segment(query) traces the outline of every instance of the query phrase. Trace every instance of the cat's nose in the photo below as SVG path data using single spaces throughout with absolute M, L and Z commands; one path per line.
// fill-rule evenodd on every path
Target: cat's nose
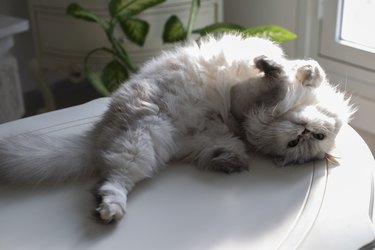
M 310 130 L 309 130 L 305 128 L 303 132 L 301 133 L 304 135 L 310 133 Z

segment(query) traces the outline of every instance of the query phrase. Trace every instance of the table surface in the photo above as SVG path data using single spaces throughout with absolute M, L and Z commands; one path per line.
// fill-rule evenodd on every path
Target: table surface
M 21 188 L 0 187 L 0 249 L 184 249 L 335 249 L 357 249 L 375 238 L 374 228 L 372 223 L 373 201 L 373 180 L 374 160 L 368 147 L 356 132 L 350 126 L 345 126 L 337 138 L 338 146 L 336 154 L 340 156 L 340 166 L 334 167 L 327 165 L 325 161 L 319 161 L 297 166 L 280 168 L 273 165 L 271 160 L 257 155 L 252 155 L 251 171 L 227 176 L 219 173 L 201 171 L 189 165 L 177 163 L 171 164 L 153 178 L 139 183 L 129 197 L 127 214 L 123 220 L 114 225 L 99 225 L 89 215 L 95 203 L 88 191 L 93 184 L 92 180 L 55 187 Z M 29 130 L 34 130 L 59 136 L 69 133 L 80 133 L 97 120 L 105 109 L 108 99 L 103 98 L 84 105 L 53 112 L 0 125 L 0 137 Z

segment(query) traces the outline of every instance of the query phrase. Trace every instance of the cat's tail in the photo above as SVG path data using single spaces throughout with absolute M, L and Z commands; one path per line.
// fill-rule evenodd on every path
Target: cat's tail
M 77 179 L 84 176 L 93 175 L 96 171 L 94 165 L 90 164 L 91 156 L 88 136 L 84 135 L 78 135 L 67 137 L 55 137 L 37 134 L 24 134 L 0 139 L 0 183 L 5 183 L 19 185 L 27 184 L 56 183 L 72 179 Z

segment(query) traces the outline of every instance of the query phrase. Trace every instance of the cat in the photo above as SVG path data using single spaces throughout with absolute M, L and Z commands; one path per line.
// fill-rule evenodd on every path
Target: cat
M 219 37 L 210 36 L 174 48 L 149 61 L 113 94 L 107 110 L 99 122 L 84 135 L 61 138 L 28 133 L 3 139 L 0 144 L 0 177 L 2 183 L 28 183 L 55 182 L 82 176 L 100 175 L 102 180 L 95 189 L 94 194 L 98 199 L 96 210 L 99 219 L 106 223 L 120 220 L 125 214 L 128 194 L 137 182 L 152 176 L 169 161 L 178 160 L 192 163 L 203 169 L 232 173 L 247 170 L 251 160 L 248 154 L 248 148 L 273 157 L 278 165 L 301 163 L 315 159 L 331 159 L 330 153 L 334 146 L 335 137 L 343 124 L 348 122 L 352 112 L 348 99 L 334 87 L 330 85 L 323 70 L 315 60 L 288 60 L 280 46 L 266 39 L 254 37 L 246 38 L 238 34 L 225 34 Z

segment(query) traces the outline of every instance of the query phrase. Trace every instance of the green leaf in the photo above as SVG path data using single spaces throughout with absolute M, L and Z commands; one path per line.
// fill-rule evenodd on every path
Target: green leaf
M 97 91 L 104 96 L 109 96 L 110 94 L 110 93 L 107 89 L 102 80 L 100 74 L 92 70 L 87 68 L 85 71 L 86 77 Z
M 135 15 L 145 10 L 146 9 L 162 3 L 166 1 L 167 0 L 111 0 L 109 4 L 109 7 L 110 13 L 113 17 L 126 14 L 133 15 Z
M 103 70 L 102 74 L 101 79 L 104 85 L 109 92 L 112 92 L 118 88 L 124 81 L 128 79 L 129 75 L 127 70 L 120 62 L 116 60 L 112 60 L 111 62 L 107 64 Z
M 206 35 L 210 33 L 229 32 L 236 32 L 244 30 L 245 29 L 241 26 L 236 24 L 228 23 L 214 23 L 216 24 L 209 25 L 204 27 L 200 29 L 194 30 L 194 33 L 198 33 L 202 36 Z
M 163 34 L 163 39 L 164 43 L 172 43 L 176 42 L 183 41 L 186 39 L 187 32 L 183 24 L 179 18 L 174 15 L 169 18 L 165 24 Z
M 297 36 L 293 33 L 281 27 L 274 25 L 268 25 L 264 26 L 260 26 L 246 29 L 241 32 L 247 36 L 256 36 L 270 39 L 271 40 L 279 43 L 289 41 L 295 39 Z
M 93 13 L 90 11 L 83 8 L 79 5 L 75 3 L 71 3 L 66 9 L 66 13 L 74 17 L 82 19 L 93 22 L 98 22 L 99 20 L 98 16 L 97 16 Z
M 130 18 L 126 19 L 120 17 L 119 19 L 120 25 L 123 31 L 130 40 L 140 46 L 143 46 L 147 35 L 149 30 L 149 26 L 148 22 L 145 21 L 140 19 Z

